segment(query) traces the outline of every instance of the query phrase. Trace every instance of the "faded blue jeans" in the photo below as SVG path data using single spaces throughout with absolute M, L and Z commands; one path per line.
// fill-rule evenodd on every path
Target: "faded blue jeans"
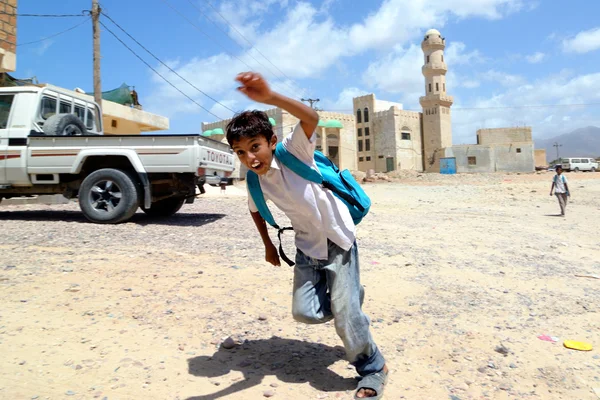
M 309 324 L 318 324 L 327 322 L 333 319 L 336 330 L 343 342 L 348 360 L 354 365 L 359 375 L 364 376 L 380 371 L 384 368 L 385 361 L 374 342 L 369 329 L 370 321 L 361 308 L 364 296 L 364 289 L 360 283 L 358 252 L 356 242 L 348 252 L 328 240 L 328 260 L 319 260 L 311 258 L 298 249 L 295 261 L 293 300 L 292 313 L 295 320 Z

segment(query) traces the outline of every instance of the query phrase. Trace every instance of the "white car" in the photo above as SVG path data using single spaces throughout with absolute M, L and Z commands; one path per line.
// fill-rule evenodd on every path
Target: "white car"
M 583 171 L 587 171 L 596 172 L 598 169 L 598 163 L 592 158 L 562 158 L 561 161 L 562 167 L 564 171 L 572 171 L 576 172 Z

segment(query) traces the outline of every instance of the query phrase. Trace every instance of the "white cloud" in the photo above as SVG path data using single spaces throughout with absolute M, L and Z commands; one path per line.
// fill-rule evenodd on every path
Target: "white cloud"
M 565 52 L 581 53 L 585 53 L 600 49 L 600 27 L 580 32 L 575 37 L 563 40 L 562 45 Z
M 352 113 L 353 107 L 353 98 L 368 94 L 369 92 L 365 90 L 355 87 L 349 87 L 342 90 L 338 97 L 336 101 L 324 100 L 323 103 L 323 109 L 328 110 L 342 111 Z
M 238 72 L 249 68 L 236 58 L 243 60 L 270 80 L 274 88 L 292 97 L 300 97 L 303 92 L 294 81 L 306 78 L 321 78 L 326 70 L 339 63 L 342 58 L 354 56 L 368 50 L 394 48 L 393 52 L 370 65 L 363 77 L 372 87 L 417 97 L 422 93 L 423 79 L 420 69 L 423 62 L 420 47 L 412 45 L 404 49 L 410 41 L 420 37 L 425 30 L 433 27 L 442 28 L 448 19 L 474 17 L 497 19 L 522 8 L 524 0 L 386 0 L 361 22 L 351 25 L 340 25 L 327 11 L 328 3 L 318 9 L 309 2 L 281 0 L 242 0 L 220 2 L 219 11 L 232 25 L 227 25 L 220 16 L 214 14 L 214 20 L 229 29 L 232 37 L 247 50 L 230 55 L 222 53 L 204 59 L 194 58 L 174 65 L 177 72 L 215 99 L 238 100 L 240 106 L 247 104 L 231 94 L 235 88 L 233 77 Z M 198 112 L 199 108 L 158 78 L 153 78 L 157 85 L 149 104 L 151 109 L 170 116 L 180 113 Z M 207 98 L 165 69 L 161 68 L 167 79 L 209 109 L 215 102 Z M 477 52 L 466 53 L 464 44 L 457 43 L 449 46 L 449 55 L 456 55 L 456 63 L 468 62 L 480 56 Z M 235 30 L 239 30 L 246 39 L 241 37 Z M 269 58 L 264 59 L 256 49 Z M 261 62 L 261 67 L 252 57 Z
M 461 42 L 450 42 L 445 51 L 445 59 L 449 67 L 453 65 L 468 65 L 474 63 L 480 63 L 485 61 L 483 57 L 478 50 L 476 50 L 469 52 L 465 52 L 466 48 L 465 44 Z
M 482 79 L 498 83 L 506 87 L 512 87 L 517 86 L 522 84 L 526 81 L 523 77 L 502 72 L 495 70 L 490 70 L 480 75 Z
M 577 76 L 570 76 L 567 71 L 558 75 L 546 76 L 532 82 L 527 82 L 507 88 L 505 92 L 472 101 L 467 104 L 456 102 L 453 108 L 453 134 L 455 143 L 470 143 L 474 141 L 475 131 L 480 128 L 488 128 L 532 125 L 534 132 L 534 137 L 539 138 L 551 137 L 568 132 L 576 128 L 591 125 L 600 126 L 600 117 L 597 112 L 597 107 L 589 106 L 570 106 L 570 104 L 579 104 L 598 103 L 600 99 L 600 73 Z M 544 108 L 539 105 L 550 105 Z
M 547 56 L 543 53 L 541 52 L 537 52 L 533 54 L 525 57 L 528 63 L 534 64 L 542 62 L 546 57 Z

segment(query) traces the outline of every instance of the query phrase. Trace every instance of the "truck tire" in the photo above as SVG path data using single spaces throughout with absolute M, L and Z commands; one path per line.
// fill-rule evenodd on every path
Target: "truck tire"
M 149 216 L 154 217 L 168 217 L 173 215 L 179 211 L 185 202 L 185 198 L 167 198 L 151 204 L 151 209 L 147 209 L 142 206 L 142 210 Z
M 575 173 L 578 173 L 580 171 L 578 167 L 577 166 L 574 170 Z
M 114 224 L 127 221 L 134 215 L 138 208 L 140 203 L 140 189 L 134 174 L 116 169 L 101 169 L 92 173 L 85 178 L 79 189 L 79 203 L 81 210 L 86 218 L 92 222 L 103 224 Z
M 82 121 L 76 116 L 72 114 L 55 114 L 47 119 L 43 126 L 44 134 L 52 136 L 80 136 L 86 134 L 87 130 Z
M 596 172 L 596 168 L 594 167 L 592 167 L 591 170 L 591 172 Z

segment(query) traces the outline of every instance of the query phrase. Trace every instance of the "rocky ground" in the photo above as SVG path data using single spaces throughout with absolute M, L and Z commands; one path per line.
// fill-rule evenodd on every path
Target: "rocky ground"
M 140 213 L 129 223 L 110 227 L 87 223 L 75 205 L 0 205 L 0 399 L 257 399 L 351 399 L 356 374 L 349 368 L 332 323 L 314 327 L 295 323 L 290 314 L 292 271 L 287 267 L 275 268 L 263 262 L 263 250 L 247 212 L 244 187 L 229 187 L 225 195 L 214 189 L 172 218 L 152 221 Z M 373 321 L 373 333 L 392 370 L 385 399 L 596 399 L 600 397 L 600 281 L 600 208 L 600 174 L 568 174 L 573 194 L 566 218 L 559 218 L 557 200 L 548 196 L 551 173 L 540 174 L 451 176 L 406 174 L 393 177 L 394 181 L 365 185 L 373 201 L 372 211 L 358 228 L 362 275 L 367 295 L 364 308 Z M 567 338 L 594 344 L 591 352 L 580 352 L 562 347 Z M 293 244 L 289 234 L 284 245 L 293 255 Z M 555 338 L 556 342 L 539 339 L 542 334 Z

